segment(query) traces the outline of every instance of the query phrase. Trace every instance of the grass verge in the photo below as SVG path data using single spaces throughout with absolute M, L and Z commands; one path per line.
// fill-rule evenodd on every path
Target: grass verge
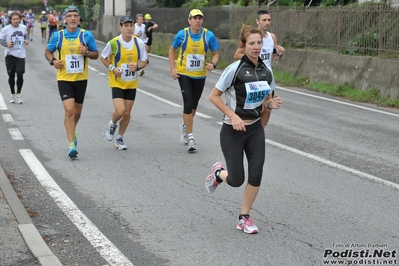
M 379 89 L 373 88 L 369 90 L 364 90 L 356 89 L 351 83 L 346 83 L 335 86 L 326 83 L 312 82 L 306 77 L 295 77 L 291 74 L 287 72 L 278 72 L 274 71 L 274 76 L 277 83 L 288 86 L 304 87 L 312 90 L 324 93 L 335 96 L 341 97 L 352 101 L 359 102 L 370 103 L 385 107 L 390 107 L 399 108 L 399 99 L 381 97 Z

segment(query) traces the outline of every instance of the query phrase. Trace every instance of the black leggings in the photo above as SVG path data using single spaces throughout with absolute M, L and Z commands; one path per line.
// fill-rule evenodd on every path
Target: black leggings
M 248 183 L 255 187 L 259 187 L 261 183 L 265 158 L 265 138 L 264 129 L 261 124 L 260 119 L 256 122 L 246 126 L 246 132 L 234 130 L 232 126 L 223 123 L 220 135 L 220 143 L 225 159 L 228 172 L 227 183 L 233 187 L 239 187 L 243 184 L 245 179 L 244 164 L 244 151 L 246 155 L 248 163 Z
M 15 87 L 14 89 L 15 83 L 15 73 L 17 74 L 17 92 L 18 94 L 21 93 L 22 88 L 23 84 L 23 72 L 12 72 L 10 74 L 9 72 L 9 77 L 8 82 L 11 90 L 11 94 L 15 94 Z
M 18 58 L 11 55 L 7 55 L 5 58 L 6 66 L 9 77 L 8 82 L 10 87 L 11 93 L 11 94 L 15 94 L 15 74 L 17 74 L 17 93 L 21 93 L 22 88 L 24 80 L 23 79 L 23 75 L 25 71 L 25 59 L 23 58 Z
M 191 114 L 193 109 L 197 109 L 197 107 L 203 91 L 205 83 L 205 79 L 197 79 L 191 78 L 187 76 L 180 76 L 178 79 L 182 94 L 184 106 L 183 113 L 186 114 Z

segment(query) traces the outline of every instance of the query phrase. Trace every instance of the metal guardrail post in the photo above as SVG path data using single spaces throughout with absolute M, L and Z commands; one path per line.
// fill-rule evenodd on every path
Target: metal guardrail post
M 339 4 L 338 9 L 338 14 L 337 19 L 338 17 L 337 26 L 337 50 L 338 54 L 340 52 L 341 44 L 341 29 L 342 13 L 342 8 Z
M 382 56 L 383 43 L 383 37 L 384 33 L 383 28 L 383 16 L 382 7 L 380 4 L 379 9 L 379 56 L 380 60 Z

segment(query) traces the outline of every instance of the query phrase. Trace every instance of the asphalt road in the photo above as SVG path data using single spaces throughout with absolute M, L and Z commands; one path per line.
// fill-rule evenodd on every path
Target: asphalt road
M 0 120 L 1 146 L 0 160 L 6 173 L 16 176 L 16 188 L 24 205 L 33 213 L 33 221 L 51 249 L 64 265 L 277 265 L 327 265 L 333 260 L 332 255 L 347 262 L 376 259 L 380 261 L 395 260 L 397 255 L 393 251 L 399 249 L 399 163 L 398 159 L 399 111 L 355 104 L 333 97 L 296 88 L 278 88 L 277 92 L 283 100 L 282 110 L 274 111 L 266 129 L 266 158 L 262 187 L 251 214 L 260 230 L 257 235 L 248 235 L 235 229 L 244 187 L 232 188 L 223 183 L 212 196 L 204 189 L 204 181 L 214 162 L 223 160 L 219 144 L 219 132 L 222 115 L 207 99 L 220 74 L 214 72 L 209 74 L 195 121 L 194 131 L 198 147 L 197 153 L 188 154 L 180 139 L 182 101 L 178 83 L 170 77 L 168 62 L 163 58 L 151 56 L 144 76 L 139 78 L 139 87 L 130 125 L 124 137 L 128 151 L 119 151 L 104 136 L 113 108 L 105 68 L 99 60 L 90 62 L 89 83 L 82 116 L 78 126 L 78 160 L 69 160 L 66 155 L 67 145 L 63 124 L 63 110 L 55 79 L 55 71 L 44 58 L 45 45 L 38 41 L 39 29 L 35 29 L 35 38 L 27 50 L 25 81 L 22 93 L 25 102 L 21 105 L 8 103 L 9 91 L 4 63 L 4 58 L 0 58 L 1 92 L 8 108 L 0 114 L 11 114 L 13 121 Z M 347 249 L 354 251 L 370 250 L 366 257 L 340 254 Z M 13 140 L 9 132 L 10 128 L 18 129 L 24 139 Z M 388 255 L 379 259 L 368 255 L 382 249 Z M 99 51 L 105 46 L 98 43 Z

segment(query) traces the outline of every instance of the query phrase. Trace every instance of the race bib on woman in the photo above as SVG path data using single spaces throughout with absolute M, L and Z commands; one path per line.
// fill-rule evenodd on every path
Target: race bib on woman
M 266 81 L 254 81 L 256 82 L 251 82 L 245 83 L 246 93 L 246 98 L 244 106 L 244 109 L 254 109 L 262 104 L 266 98 L 271 92 L 271 89 L 269 85 Z

